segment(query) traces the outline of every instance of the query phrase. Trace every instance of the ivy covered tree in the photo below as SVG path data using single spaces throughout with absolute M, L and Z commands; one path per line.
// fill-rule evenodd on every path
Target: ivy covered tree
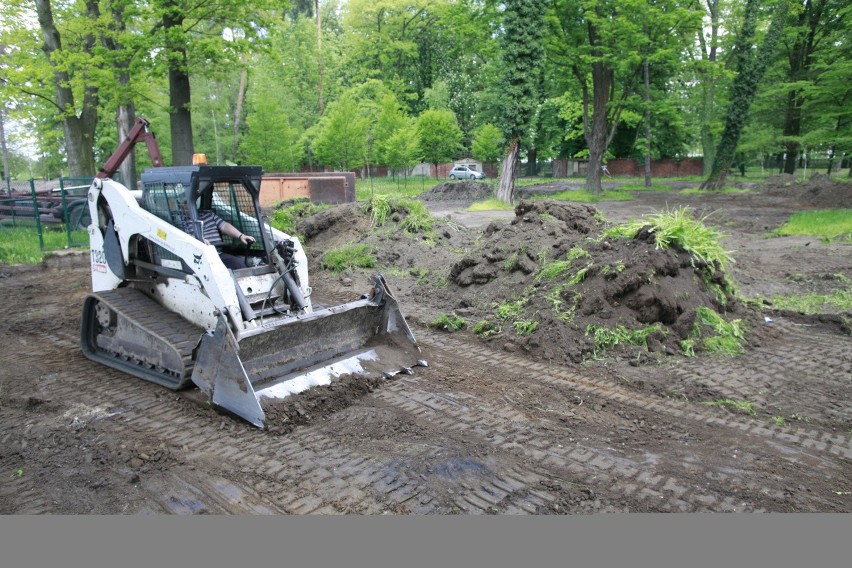
M 544 11 L 537 0 L 509 0 L 504 2 L 503 23 L 503 33 L 501 37 L 502 59 L 504 70 L 502 109 L 504 134 L 509 143 L 503 160 L 500 179 L 496 193 L 497 199 L 507 203 L 513 203 L 516 171 L 521 138 L 527 131 L 535 109 L 541 97 L 541 87 L 544 52 L 543 40 L 545 28 Z
M 728 172 L 733 164 L 738 143 L 749 114 L 750 107 L 785 24 L 790 0 L 779 0 L 777 8 L 773 13 L 771 24 L 761 45 L 757 48 L 752 47 L 758 18 L 760 0 L 748 0 L 745 9 L 745 17 L 736 42 L 735 51 L 737 74 L 734 82 L 731 100 L 726 113 L 725 126 L 717 148 L 711 173 L 700 187 L 705 190 L 720 190 L 725 186 Z

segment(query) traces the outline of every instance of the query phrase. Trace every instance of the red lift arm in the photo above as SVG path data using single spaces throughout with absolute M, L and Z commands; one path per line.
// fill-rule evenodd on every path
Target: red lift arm
M 145 141 L 150 158 L 154 167 L 163 167 L 163 162 L 155 134 L 148 130 L 149 122 L 145 119 L 137 117 L 134 124 L 127 137 L 107 160 L 95 177 L 103 179 L 112 177 L 118 170 L 121 164 L 130 153 L 135 144 L 143 140 Z

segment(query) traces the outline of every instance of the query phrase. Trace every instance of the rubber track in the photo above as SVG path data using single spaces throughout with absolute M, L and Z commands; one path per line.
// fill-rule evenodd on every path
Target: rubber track
M 179 380 L 170 375 L 163 375 L 166 381 L 181 381 L 191 376 L 194 364 L 193 353 L 202 332 L 200 328 L 194 325 L 133 288 L 120 288 L 115 290 L 93 294 L 101 303 L 105 304 L 123 318 L 146 330 L 149 334 L 172 346 L 181 356 L 183 367 Z M 110 356 L 99 349 L 97 355 L 102 355 L 105 363 L 109 364 Z M 154 370 L 140 369 L 143 373 L 152 374 Z

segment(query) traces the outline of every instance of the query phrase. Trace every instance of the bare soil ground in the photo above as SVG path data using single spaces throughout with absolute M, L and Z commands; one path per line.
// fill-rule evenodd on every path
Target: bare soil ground
M 852 508 L 852 344 L 848 311 L 808 316 L 756 306 L 774 294 L 828 293 L 848 289 L 852 273 L 852 243 L 804 237 L 769 237 L 795 210 L 852 207 L 851 185 L 820 179 L 799 186 L 781 177 L 741 195 L 687 196 L 672 192 L 635 192 L 635 201 L 582 205 L 524 201 L 515 211 L 471 213 L 465 207 L 482 192 L 460 182 L 423 198 L 438 219 L 433 235 L 404 233 L 396 219 L 377 229 L 357 206 L 338 206 L 300 224 L 311 259 L 315 301 L 327 304 L 352 300 L 368 288 L 370 271 L 354 270 L 335 275 L 318 267 L 324 251 L 349 241 L 370 242 L 430 365 L 413 375 L 317 389 L 282 413 L 274 427 L 263 432 L 209 406 L 196 389 L 176 393 L 85 360 L 78 345 L 81 304 L 90 287 L 87 255 L 54 256 L 38 267 L 0 267 L 0 297 L 7 323 L 0 332 L 0 513 L 90 514 L 577 514 L 603 512 L 851 512 Z M 686 204 L 722 232 L 736 262 L 720 274 L 738 290 L 721 304 L 681 251 L 658 251 L 651 238 L 594 243 L 587 239 L 611 224 Z M 677 347 L 696 305 L 709 305 L 746 325 L 746 353 L 736 357 L 702 354 L 685 358 Z M 583 331 L 589 323 L 610 326 L 658 323 L 666 331 L 645 349 L 620 348 L 595 359 Z M 553 284 L 534 281 L 543 247 L 552 260 L 577 246 L 590 253 L 576 267 L 593 262 L 577 294 L 554 294 Z M 532 285 L 536 291 L 525 312 L 539 327 L 526 337 L 506 328 L 484 340 L 470 331 L 481 318 L 499 326 L 492 304 L 516 298 Z M 454 334 L 430 326 L 438 315 L 455 312 L 470 324 Z M 574 320 L 556 318 L 547 294 L 575 307 Z M 520 197 L 578 186 L 572 181 L 519 191 Z M 753 402 L 754 414 L 716 403 L 723 400 Z M 614 278 L 602 267 L 622 265 Z

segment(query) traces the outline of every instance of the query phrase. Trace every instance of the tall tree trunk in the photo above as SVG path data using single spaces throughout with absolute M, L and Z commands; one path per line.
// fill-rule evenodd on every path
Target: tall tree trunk
M 130 81 L 129 64 L 132 55 L 126 47 L 115 40 L 114 36 L 106 35 L 103 40 L 104 46 L 114 54 L 115 78 L 120 88 L 119 103 L 117 107 L 115 120 L 119 144 L 127 137 L 129 132 L 134 126 L 136 115 L 135 108 L 129 88 Z M 130 152 L 125 160 L 119 166 L 118 171 L 125 186 L 132 190 L 137 190 L 137 177 L 136 154 L 135 148 L 131 148 Z M 111 0 L 110 5 L 112 16 L 112 21 L 109 25 L 111 30 L 117 34 L 126 30 L 126 23 L 124 17 L 125 3 L 121 0 Z
M 645 186 L 650 188 L 652 186 L 651 173 L 651 117 L 650 94 L 649 65 L 647 58 L 643 60 L 644 85 L 645 89 L 644 97 L 646 106 L 644 119 L 645 121 L 645 156 L 644 160 L 645 180 Z
M 61 37 L 54 22 L 50 0 L 35 0 L 39 24 L 43 40 L 42 48 L 54 70 L 53 78 L 56 91 L 56 103 L 62 119 L 65 148 L 68 162 L 68 175 L 75 177 L 93 176 L 95 172 L 94 149 L 94 136 L 97 124 L 98 90 L 93 82 L 87 82 L 83 94 L 82 111 L 77 116 L 74 93 L 70 85 L 70 77 L 67 71 L 57 65 L 54 55 L 62 51 Z M 94 0 L 86 0 L 87 15 L 94 21 L 99 17 L 98 3 Z M 90 35 L 84 38 L 84 51 L 90 53 L 94 45 L 94 36 Z
M 187 69 L 188 65 L 186 48 L 184 43 L 182 25 L 184 17 L 182 9 L 178 2 L 173 0 L 166 3 L 166 8 L 163 18 L 163 22 L 166 38 L 168 63 L 170 131 L 171 135 L 172 161 L 173 165 L 191 165 L 194 151 L 190 106 L 191 100 L 190 83 Z
M 703 176 L 709 176 L 715 159 L 715 151 L 716 143 L 712 128 L 712 124 L 715 119 L 716 99 L 716 65 L 718 48 L 719 12 L 719 0 L 705 0 L 710 23 L 709 29 L 711 35 L 709 45 L 704 35 L 704 26 L 700 28 L 697 33 L 701 50 L 701 57 L 707 63 L 707 68 L 699 71 L 701 88 L 701 117 L 700 136 L 703 160 Z
M 585 130 L 585 137 L 589 150 L 589 158 L 588 173 L 586 183 L 586 190 L 595 195 L 602 194 L 601 179 L 601 174 L 603 159 L 609 140 L 607 133 L 608 127 L 608 108 L 610 91 L 614 80 L 614 71 L 603 63 L 597 62 L 592 65 L 593 94 L 591 127 Z M 584 113 L 588 112 L 584 108 Z
M 537 149 L 533 146 L 527 149 L 527 175 L 531 177 L 536 176 L 538 172 L 537 165 Z
M 497 199 L 506 203 L 513 203 L 517 162 L 519 150 L 520 142 L 519 138 L 515 138 L 511 142 L 504 158 L 499 182 L 496 194 Z
M 774 14 L 771 24 L 762 44 L 757 50 L 756 54 L 751 54 L 751 45 L 756 25 L 759 0 L 748 0 L 745 10 L 745 21 L 735 47 L 738 63 L 738 74 L 734 81 L 732 98 L 727 111 L 725 128 L 716 151 L 716 156 L 710 176 L 701 184 L 701 190 L 721 190 L 726 182 L 728 172 L 732 166 L 736 149 L 739 139 L 748 117 L 750 107 L 768 64 L 771 55 L 784 27 L 788 8 L 788 1 L 782 0 Z
M 322 35 L 321 18 L 319 0 L 315 0 L 315 13 L 317 29 L 317 52 L 318 74 L 318 114 L 322 116 L 324 109 L 324 96 L 323 92 L 324 72 L 323 62 L 322 41 Z
M 243 65 L 241 71 L 239 88 L 237 97 L 234 124 L 233 139 L 231 153 L 231 161 L 237 162 L 237 152 L 243 108 L 247 87 L 247 58 L 244 54 L 242 61 Z

